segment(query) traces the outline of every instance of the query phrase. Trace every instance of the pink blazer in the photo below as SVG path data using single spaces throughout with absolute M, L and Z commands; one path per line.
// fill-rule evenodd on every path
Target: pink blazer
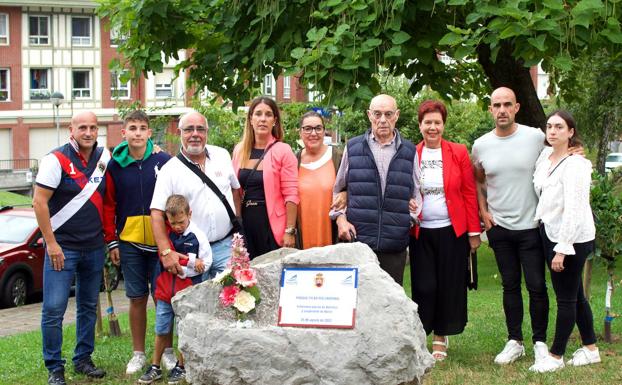
M 276 142 L 269 150 L 262 161 L 263 177 L 267 211 L 272 232 L 277 243 L 282 247 L 284 234 L 286 226 L 286 211 L 285 202 L 299 203 L 298 186 L 298 167 L 297 160 L 291 148 L 288 144 L 281 142 Z M 240 163 L 239 148 L 239 143 L 233 151 L 233 164 L 235 173 L 239 176 Z M 277 140 L 272 136 L 268 143 L 269 145 Z

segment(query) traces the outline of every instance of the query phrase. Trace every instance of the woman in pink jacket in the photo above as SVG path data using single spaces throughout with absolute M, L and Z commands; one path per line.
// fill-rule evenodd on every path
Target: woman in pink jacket
M 242 216 L 247 246 L 251 259 L 280 247 L 295 247 L 297 206 L 299 202 L 298 185 L 297 160 L 290 146 L 282 142 L 284 135 L 278 107 L 272 99 L 267 97 L 258 97 L 253 100 L 249 108 L 242 140 L 233 150 L 233 163 L 242 187 Z

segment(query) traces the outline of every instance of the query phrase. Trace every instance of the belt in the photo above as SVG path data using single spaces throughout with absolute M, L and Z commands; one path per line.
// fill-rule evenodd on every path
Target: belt
M 263 206 L 265 206 L 265 200 L 252 200 L 248 199 L 250 200 L 244 200 L 243 203 L 244 207 Z

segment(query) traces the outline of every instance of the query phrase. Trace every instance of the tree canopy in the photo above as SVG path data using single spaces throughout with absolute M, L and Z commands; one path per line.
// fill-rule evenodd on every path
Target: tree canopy
M 180 69 L 190 69 L 190 80 L 200 88 L 204 87 L 237 105 L 250 99 L 266 73 L 301 75 L 301 81 L 324 93 L 325 103 L 341 107 L 366 105 L 371 97 L 382 89 L 377 76 L 382 67 L 394 75 L 402 75 L 411 80 L 410 93 L 414 94 L 427 84 L 447 98 L 462 98 L 473 94 L 483 97 L 494 87 L 505 85 L 514 89 L 522 106 L 517 119 L 523 123 L 543 126 L 544 114 L 529 75 L 529 66 L 539 63 L 557 79 L 573 67 L 573 58 L 580 52 L 607 46 L 614 53 L 622 43 L 620 0 L 508 0 L 504 1 L 484 0 L 261 0 L 251 1 L 229 0 L 141 0 L 103 0 L 99 13 L 130 38 L 119 48 L 134 76 L 151 71 L 160 72 L 166 58 L 177 58 L 178 50 L 189 49 L 193 53 L 180 65 Z M 444 64 L 439 57 L 444 51 L 455 60 Z

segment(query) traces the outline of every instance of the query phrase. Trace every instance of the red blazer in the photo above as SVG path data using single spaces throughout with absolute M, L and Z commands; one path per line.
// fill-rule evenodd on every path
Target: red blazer
M 474 174 L 471 161 L 469 157 L 468 151 L 465 145 L 451 142 L 445 140 L 441 140 L 441 148 L 443 164 L 443 184 L 449 216 L 457 238 L 466 232 L 481 232 L 481 230 L 476 191 Z M 417 145 L 417 153 L 420 162 L 423 146 L 423 141 Z M 419 225 L 411 230 L 411 235 L 418 237 Z

